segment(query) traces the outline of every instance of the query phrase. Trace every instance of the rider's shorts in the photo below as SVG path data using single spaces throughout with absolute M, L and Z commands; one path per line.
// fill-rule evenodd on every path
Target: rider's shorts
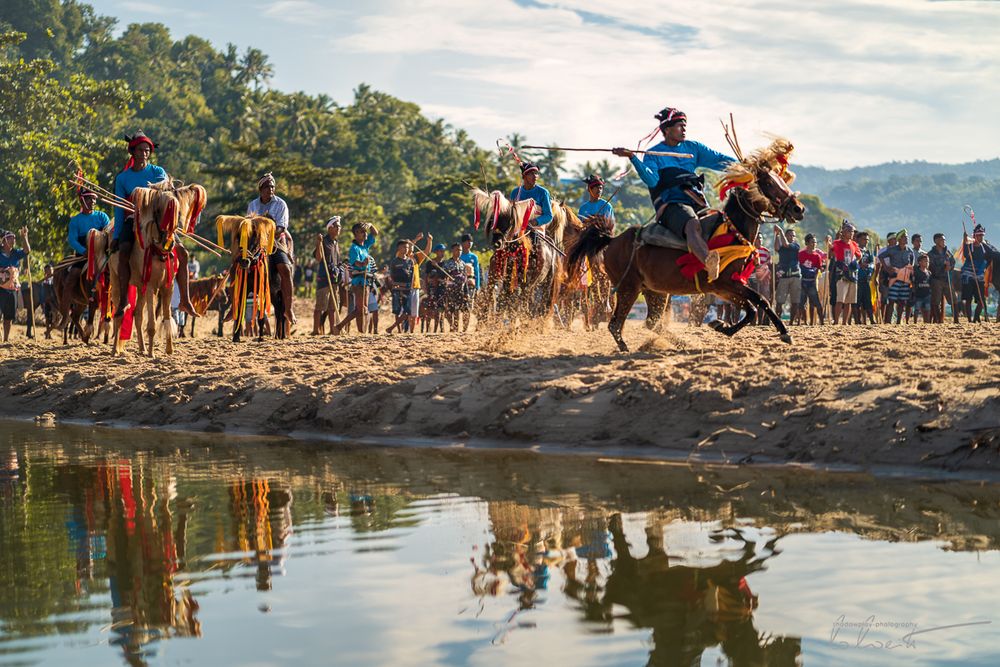
M 660 223 L 665 225 L 670 231 L 681 239 L 685 238 L 684 228 L 690 219 L 697 219 L 697 215 L 692 206 L 677 202 L 671 202 L 667 204 L 665 212 L 660 219 Z

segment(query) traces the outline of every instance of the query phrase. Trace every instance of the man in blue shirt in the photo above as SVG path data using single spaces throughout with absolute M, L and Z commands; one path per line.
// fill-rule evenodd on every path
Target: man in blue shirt
M 601 216 L 614 221 L 614 213 L 612 205 L 607 201 L 601 198 L 605 183 L 604 179 L 599 176 L 591 173 L 587 178 L 583 179 L 587 187 L 587 195 L 586 200 L 580 207 L 578 211 L 578 217 L 582 220 L 595 216 Z
M 378 233 L 377 227 L 369 223 L 355 223 L 352 228 L 353 240 L 348 254 L 349 268 L 351 276 L 351 293 L 353 297 L 353 307 L 346 318 L 333 328 L 334 333 L 339 334 L 348 326 L 352 320 L 357 320 L 357 326 L 359 333 L 366 333 L 367 293 L 370 250 L 375 243 Z
M 24 249 L 14 249 L 16 237 L 13 232 L 5 231 L 0 236 L 0 317 L 3 321 L 3 343 L 8 342 L 10 330 L 16 315 L 16 298 L 20 285 L 18 278 L 20 263 L 30 252 L 26 226 L 20 229 Z
M 136 188 L 145 187 L 167 180 L 168 176 L 164 169 L 150 162 L 151 155 L 159 146 L 140 130 L 130 137 L 127 135 L 129 157 L 122 171 L 116 176 L 114 190 L 117 197 L 128 199 Z M 116 305 L 118 316 L 123 313 L 127 304 L 125 302 L 131 277 L 131 253 L 135 240 L 134 217 L 116 206 L 112 246 L 112 252 L 118 251 L 119 255 L 118 262 L 119 282 L 123 303 Z M 176 279 L 180 290 L 180 304 L 178 309 L 194 317 L 195 312 L 190 301 L 188 285 L 188 276 L 186 271 L 178 271 Z M 186 248 L 178 243 L 175 245 L 180 266 L 186 266 L 189 258 Z
M 87 253 L 87 241 L 88 233 L 92 230 L 103 230 L 110 224 L 110 220 L 106 213 L 94 209 L 97 199 L 97 194 L 87 189 L 81 189 L 79 196 L 81 207 L 81 212 L 71 218 L 69 222 L 67 240 L 75 255 L 85 257 Z M 63 285 L 63 294 L 62 298 L 64 303 L 71 303 L 74 291 L 85 265 L 82 261 L 70 266 L 67 271 L 67 276 Z
M 963 256 L 964 260 L 961 270 L 962 296 L 963 304 L 967 319 L 971 322 L 979 322 L 985 306 L 985 298 L 988 294 L 988 287 L 985 282 L 985 272 L 992 259 L 1000 254 L 997 250 L 985 241 L 985 226 L 977 223 L 973 231 L 973 236 L 971 242 L 967 234 L 963 236 Z M 974 299 L 977 305 L 973 315 L 971 304 Z
M 651 152 L 671 152 L 686 153 L 692 156 L 683 158 L 645 154 L 641 161 L 632 151 L 624 148 L 616 148 L 612 151 L 617 155 L 629 158 L 649 190 L 658 221 L 679 237 L 686 239 L 690 251 L 705 264 L 710 283 L 718 277 L 720 257 L 717 250 L 709 251 L 706 241 L 702 237 L 696 211 L 708 206 L 703 191 L 703 178 L 694 173 L 697 168 L 721 170 L 736 159 L 686 138 L 686 114 L 678 109 L 668 107 L 656 114 L 664 140 L 651 148 Z
M 471 249 L 473 244 L 473 238 L 471 234 L 466 233 L 461 236 L 461 253 L 459 259 L 464 263 L 472 266 L 473 278 L 473 284 L 471 289 L 469 302 L 470 308 L 463 310 L 463 332 L 468 330 L 471 313 L 471 306 L 474 306 L 478 292 L 482 285 L 482 273 L 478 257 Z
M 538 227 L 542 227 L 552 221 L 551 197 L 547 189 L 536 184 L 539 168 L 531 162 L 524 161 L 520 165 L 522 177 L 522 184 L 513 190 L 510 195 L 510 200 L 515 202 L 529 199 L 533 199 L 541 212 L 535 222 Z

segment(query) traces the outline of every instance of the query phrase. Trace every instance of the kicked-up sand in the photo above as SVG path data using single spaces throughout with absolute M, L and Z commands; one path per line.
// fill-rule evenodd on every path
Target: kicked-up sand
M 173 357 L 142 358 L 132 342 L 125 357 L 112 358 L 106 345 L 17 340 L 0 348 L 0 415 L 23 417 L 53 413 L 56 418 L 223 432 L 336 436 L 351 439 L 387 439 L 401 443 L 430 437 L 443 444 L 489 442 L 515 446 L 551 445 L 600 451 L 746 463 L 765 462 L 910 466 L 956 470 L 1000 469 L 1000 332 L 997 324 L 793 327 L 794 344 L 781 344 L 772 328 L 750 327 L 729 339 L 709 329 L 675 325 L 657 335 L 630 321 L 625 334 L 633 352 L 620 355 L 606 329 L 592 332 L 531 328 L 461 334 L 294 337 L 286 341 L 247 341 L 237 344 L 208 334 L 203 324 L 199 338 L 178 340 Z

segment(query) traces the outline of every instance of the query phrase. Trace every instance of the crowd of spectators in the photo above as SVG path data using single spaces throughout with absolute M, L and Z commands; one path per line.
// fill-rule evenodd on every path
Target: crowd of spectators
M 987 272 L 992 261 L 1000 261 L 1000 252 L 985 241 L 985 228 L 977 223 L 971 237 L 965 235 L 957 254 L 949 251 L 945 234 L 935 233 L 930 251 L 923 250 L 923 236 L 918 233 L 910 235 L 904 230 L 888 234 L 885 248 L 872 250 L 870 232 L 857 230 L 846 219 L 834 238 L 828 235 L 821 250 L 814 234 L 806 234 L 803 248 L 799 244 L 794 230 L 775 226 L 773 248 L 766 248 L 763 232 L 757 238 L 758 265 L 749 285 L 769 298 L 779 316 L 787 307 L 791 324 L 823 324 L 829 319 L 834 324 L 918 323 L 942 323 L 948 315 L 956 324 L 961 316 L 972 322 L 980 322 L 986 310 L 988 293 Z

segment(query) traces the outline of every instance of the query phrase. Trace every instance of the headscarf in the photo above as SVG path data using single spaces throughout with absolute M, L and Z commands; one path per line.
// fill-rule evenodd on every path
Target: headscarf
M 855 231 L 856 229 L 854 225 L 847 219 L 843 219 L 842 223 L 841 232 L 850 231 Z
M 980 233 L 985 234 L 986 232 L 985 228 L 981 223 L 977 223 L 973 230 L 973 235 Z
M 526 175 L 527 173 L 534 172 L 539 172 L 538 166 L 528 161 L 525 161 L 520 164 L 520 168 L 522 176 Z
M 667 107 L 653 116 L 660 121 L 660 129 L 671 126 L 687 119 L 686 114 L 678 109 L 670 107 Z
M 326 227 L 328 229 L 332 227 L 341 225 L 341 216 L 332 216 L 327 222 Z
M 276 185 L 275 178 L 271 172 L 267 172 L 261 176 L 257 182 L 257 189 L 259 190 L 267 184 Z
M 897 240 L 907 241 L 909 240 L 908 235 L 906 229 L 902 229 L 896 234 Z
M 150 152 L 155 152 L 158 148 L 158 144 L 154 142 L 140 129 L 133 136 L 124 135 L 126 141 L 129 154 L 129 158 L 125 164 L 123 170 L 131 169 L 134 165 L 134 158 L 131 151 L 136 147 L 142 144 L 147 144 L 150 148 Z
M 605 183 L 604 179 L 597 175 L 592 173 L 582 180 L 589 188 L 595 185 L 604 185 Z

